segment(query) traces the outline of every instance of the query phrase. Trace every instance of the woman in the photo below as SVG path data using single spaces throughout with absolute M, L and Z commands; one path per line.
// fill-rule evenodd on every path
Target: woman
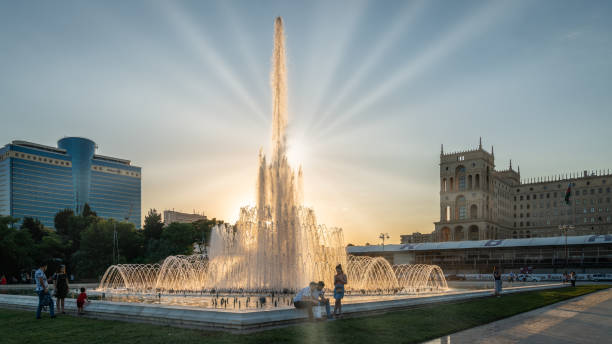
M 334 315 L 336 316 L 340 316 L 342 311 L 342 305 L 341 301 L 344 296 L 344 285 L 347 284 L 347 276 L 343 272 L 341 264 L 336 265 L 336 274 L 334 277 L 334 300 L 335 298 Z
M 59 271 L 55 274 L 54 278 L 55 292 L 55 296 L 57 300 L 56 303 L 56 308 L 58 312 L 65 314 L 64 307 L 64 301 L 67 295 L 69 288 L 68 280 L 67 278 L 65 265 L 61 265 Z
M 499 271 L 496 267 L 494 267 L 493 278 L 494 276 L 495 284 L 495 296 L 499 297 L 501 296 L 502 286 L 501 275 Z

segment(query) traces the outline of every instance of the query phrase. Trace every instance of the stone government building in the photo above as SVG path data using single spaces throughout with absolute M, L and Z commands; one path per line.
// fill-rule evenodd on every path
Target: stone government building
M 612 233 L 611 191 L 612 175 L 609 171 L 593 171 L 521 180 L 520 167 L 514 171 L 511 160 L 508 170 L 496 170 L 493 146 L 490 153 L 483 149 L 481 140 L 477 149 L 444 154 L 443 146 L 440 155 L 440 220 L 435 223 L 435 231 L 429 235 L 418 233 L 402 236 L 402 243 L 500 239 L 515 238 L 550 237 L 563 235 L 559 225 L 572 225 L 576 228 L 568 230 L 568 235 L 583 235 Z M 565 193 L 571 182 L 572 193 L 569 206 L 565 201 Z

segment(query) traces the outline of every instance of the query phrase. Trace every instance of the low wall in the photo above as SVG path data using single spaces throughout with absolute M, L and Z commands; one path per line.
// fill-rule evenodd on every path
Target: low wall
M 91 317 L 112 320 L 139 322 L 190 328 L 235 331 L 233 332 L 253 331 L 300 322 L 307 320 L 307 311 L 291 308 L 238 312 L 190 307 L 151 304 L 102 301 L 92 301 L 86 308 L 87 317 Z M 491 290 L 478 290 L 474 291 L 451 292 L 439 295 L 420 297 L 409 297 L 390 300 L 355 303 L 350 303 L 343 305 L 343 313 L 347 316 L 361 316 L 417 307 L 438 303 L 460 302 L 466 300 L 491 296 Z M 28 310 L 35 310 L 38 303 L 38 297 L 31 296 L 0 294 L 0 307 Z M 562 284 L 547 284 L 507 288 L 503 291 L 505 294 L 562 287 Z M 76 299 L 65 299 L 65 307 L 68 312 L 76 313 Z

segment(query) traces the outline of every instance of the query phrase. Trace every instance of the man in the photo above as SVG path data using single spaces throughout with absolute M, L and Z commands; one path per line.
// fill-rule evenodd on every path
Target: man
M 319 302 L 319 305 L 324 306 L 325 306 L 327 317 L 327 319 L 332 319 L 330 307 L 329 299 L 324 297 L 324 291 L 323 289 L 325 285 L 323 281 L 319 281 L 317 285 L 316 294 L 317 297 Z
M 41 311 L 44 306 L 48 304 L 51 318 L 55 318 L 53 301 L 51 299 L 48 289 L 48 285 L 47 278 L 45 272 L 47 268 L 47 264 L 41 263 L 40 267 L 35 273 L 36 288 L 36 292 L 39 297 L 39 301 L 36 314 L 36 319 L 41 319 Z
M 312 306 L 318 305 L 318 301 L 315 296 L 318 296 L 317 288 L 317 284 L 314 282 L 310 282 L 309 286 L 304 288 L 297 293 L 293 300 L 295 308 L 300 309 L 306 309 L 308 312 L 309 319 L 313 319 L 313 315 Z

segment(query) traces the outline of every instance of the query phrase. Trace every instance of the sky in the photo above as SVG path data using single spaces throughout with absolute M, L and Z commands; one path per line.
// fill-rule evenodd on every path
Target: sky
M 58 139 L 67 136 L 85 136 L 98 143 L 98 154 L 128 159 L 142 168 L 142 214 L 150 209 L 204 212 L 207 216 L 235 222 L 240 207 L 253 203 L 259 149 L 269 153 L 272 115 L 270 77 L 274 17 L 281 15 L 285 22 L 289 97 L 289 159 L 293 166 L 303 165 L 305 204 L 314 208 L 320 224 L 343 228 L 346 244 L 378 243 L 379 232 L 390 233 L 389 243 L 399 243 L 401 234 L 430 233 L 439 217 L 439 157 L 441 144 L 449 151 L 476 148 L 480 136 L 487 151 L 494 144 L 497 169 L 506 169 L 510 158 L 525 178 L 612 167 L 612 1 L 357 1 L 12 1 L 0 0 L 0 144 L 19 139 L 55 146 Z

